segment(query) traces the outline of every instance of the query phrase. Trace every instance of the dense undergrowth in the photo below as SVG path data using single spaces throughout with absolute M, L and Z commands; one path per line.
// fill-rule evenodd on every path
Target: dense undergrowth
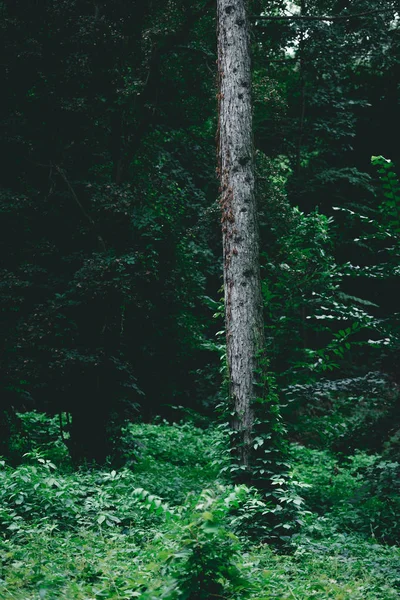
M 399 502 L 394 483 L 390 490 L 390 472 L 395 473 L 396 465 L 378 456 L 359 451 L 342 463 L 332 452 L 292 445 L 292 477 L 302 489 L 304 503 L 297 502 L 301 527 L 279 547 L 267 543 L 268 531 L 261 526 L 249 537 L 250 524 L 268 522 L 269 503 L 245 486 L 233 486 L 221 471 L 225 442 L 223 429 L 202 430 L 191 425 L 159 423 L 154 425 L 130 425 L 125 429 L 123 446 L 125 465 L 119 469 L 72 468 L 66 453 L 57 441 L 46 441 L 38 434 L 37 443 L 18 466 L 12 467 L 2 461 L 0 475 L 0 510 L 1 550 L 0 597 L 5 600 L 22 600 L 179 599 L 196 600 L 216 598 L 251 599 L 389 599 L 398 597 L 400 584 L 400 554 L 394 543 L 399 532 L 396 524 Z M 387 488 L 379 487 L 379 474 L 384 476 Z M 24 418 L 38 423 L 41 418 L 33 414 Z

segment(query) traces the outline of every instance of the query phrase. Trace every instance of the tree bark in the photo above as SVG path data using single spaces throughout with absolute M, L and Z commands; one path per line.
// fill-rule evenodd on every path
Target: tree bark
M 259 257 L 258 223 L 256 202 L 252 128 L 250 29 L 246 0 L 217 0 L 219 100 L 218 149 L 222 217 L 226 340 L 230 385 L 230 393 L 234 410 L 233 428 L 237 433 L 237 451 L 239 462 L 247 470 L 250 466 L 254 421 L 254 400 L 258 395 L 256 385 L 256 371 L 264 344 L 264 337 Z

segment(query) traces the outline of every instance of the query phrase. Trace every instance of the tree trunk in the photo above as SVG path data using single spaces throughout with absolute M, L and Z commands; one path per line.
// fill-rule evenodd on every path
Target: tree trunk
M 298 179 L 300 177 L 301 167 L 301 161 L 304 130 L 306 106 L 305 67 L 304 51 L 305 41 L 305 31 L 304 24 L 300 21 L 300 34 L 298 48 L 299 66 L 300 101 L 300 111 L 299 120 L 298 137 L 296 145 L 296 159 L 295 174 Z M 300 16 L 304 17 L 306 14 L 306 5 L 305 0 L 301 0 L 300 5 Z
M 254 399 L 259 395 L 255 386 L 256 371 L 264 342 L 263 318 L 259 261 L 258 221 L 256 204 L 252 130 L 250 35 L 246 0 L 217 0 L 218 35 L 219 115 L 218 137 L 219 173 L 221 184 L 221 198 L 224 264 L 225 317 L 228 367 L 230 380 L 230 392 L 235 414 L 232 427 L 237 431 L 237 451 L 240 464 L 249 470 L 254 426 Z

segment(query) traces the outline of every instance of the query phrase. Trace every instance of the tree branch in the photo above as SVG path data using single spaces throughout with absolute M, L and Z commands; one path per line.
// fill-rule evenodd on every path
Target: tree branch
M 392 9 L 375 10 L 368 11 L 360 13 L 345 15 L 319 16 L 299 15 L 267 16 L 261 15 L 253 18 L 253 20 L 258 21 L 283 21 L 287 20 L 294 21 L 342 21 L 349 20 L 366 17 L 377 14 L 385 14 L 394 11 L 393 7 Z
M 80 201 L 75 191 L 67 177 L 64 171 L 58 165 L 54 165 L 57 171 L 65 183 L 72 197 L 80 209 L 82 213 L 89 222 L 94 229 L 96 229 L 96 225 L 94 221 L 90 215 L 89 215 Z M 97 232 L 97 237 L 100 244 L 104 252 L 106 252 L 106 246 L 104 241 L 101 235 Z

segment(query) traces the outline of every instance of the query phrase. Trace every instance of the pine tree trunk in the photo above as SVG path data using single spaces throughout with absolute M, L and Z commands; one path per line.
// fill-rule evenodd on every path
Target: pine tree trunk
M 219 114 L 218 144 L 220 176 L 224 263 L 225 317 L 228 365 L 230 381 L 230 392 L 235 414 L 233 425 L 238 437 L 237 451 L 240 464 L 249 469 L 253 435 L 254 419 L 253 399 L 258 396 L 255 381 L 257 364 L 264 340 L 261 289 L 259 262 L 259 247 L 253 151 L 251 85 L 250 42 L 249 23 L 246 0 L 217 0 L 218 36 Z

